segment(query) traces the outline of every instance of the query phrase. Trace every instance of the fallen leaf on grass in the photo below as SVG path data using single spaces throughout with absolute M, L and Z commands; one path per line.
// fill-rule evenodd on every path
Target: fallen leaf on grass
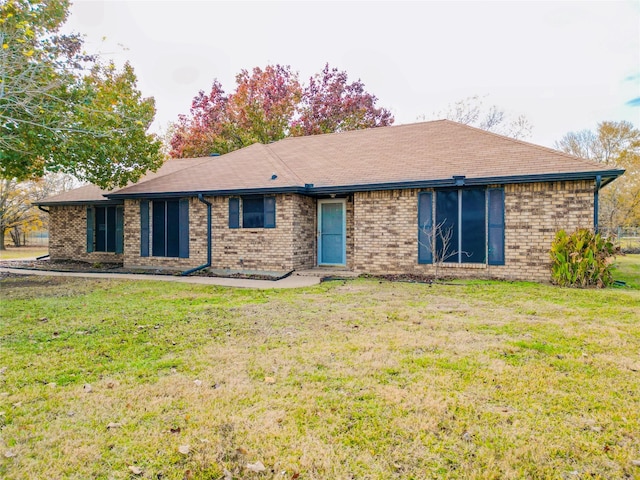
M 194 380 L 194 382 L 192 383 L 196 384 L 194 385 L 198 387 L 202 386 L 202 381 L 200 380 Z
M 236 450 L 236 452 L 242 455 L 247 455 L 248 453 L 248 451 L 243 447 L 238 447 Z
M 143 473 L 143 469 L 139 467 L 132 465 L 130 466 L 128 466 L 128 468 L 134 476 L 135 475 L 140 475 Z
M 121 423 L 115 422 L 109 422 L 111 423 L 107 424 L 107 429 L 114 429 L 119 428 L 123 425 Z
M 635 466 L 640 467 L 640 460 L 631 460 L 631 464 Z
M 182 445 L 178 447 L 179 454 L 180 453 L 184 455 L 188 455 L 190 452 L 190 445 Z
M 263 463 L 259 461 L 254 463 L 249 463 L 246 465 L 246 469 L 257 473 L 264 472 L 267 468 L 262 464 Z
M 90 384 L 86 384 L 83 386 L 83 390 L 87 393 L 90 393 L 92 390 L 92 386 Z
M 275 378 L 273 377 L 265 377 L 264 382 L 267 384 L 275 384 L 276 382 Z
M 224 470 L 223 472 L 224 476 L 224 480 L 233 480 L 233 476 L 231 472 L 225 469 Z
M 4 456 L 6 458 L 12 458 L 16 456 L 16 453 L 10 450 L 6 450 L 8 451 L 5 451 Z
M 181 428 L 179 427 L 171 427 L 170 429 L 170 433 L 179 433 L 181 432 Z

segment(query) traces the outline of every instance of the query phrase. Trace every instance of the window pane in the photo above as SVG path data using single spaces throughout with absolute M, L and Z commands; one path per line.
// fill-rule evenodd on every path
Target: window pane
M 106 216 L 105 207 L 95 207 L 95 251 L 106 252 Z
M 243 218 L 243 228 L 264 228 L 264 200 L 261 196 L 260 198 L 242 198 Z
M 462 225 L 461 229 L 462 241 L 462 250 L 461 261 L 464 263 L 485 263 L 486 239 L 485 191 L 482 189 L 473 189 L 471 190 L 462 190 Z
M 179 201 L 177 200 L 166 201 L 167 207 L 167 223 L 166 227 L 167 231 L 167 248 L 166 256 L 171 257 L 179 257 Z
M 106 207 L 106 223 L 107 227 L 106 232 L 106 251 L 111 252 L 115 252 L 116 242 L 116 207 Z
M 152 256 L 166 256 L 165 249 L 165 201 L 153 201 L 152 204 Z
M 434 225 L 436 238 L 436 248 L 434 252 L 434 261 L 442 261 L 456 263 L 458 262 L 458 190 L 443 190 L 437 192 L 436 203 L 436 224 Z

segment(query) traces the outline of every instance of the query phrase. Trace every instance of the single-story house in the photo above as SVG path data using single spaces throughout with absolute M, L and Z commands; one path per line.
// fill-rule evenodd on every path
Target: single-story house
M 446 120 L 286 139 L 266 145 L 257 144 L 220 156 L 168 160 L 159 170 L 124 188 L 107 192 L 90 185 L 39 202 L 50 211 L 50 258 L 122 263 L 127 267 L 179 269 L 185 271 L 201 268 L 262 271 L 288 271 L 327 266 L 374 274 L 433 274 L 436 267 L 446 276 L 549 281 L 550 275 L 549 249 L 557 229 L 597 228 L 598 191 L 625 171 L 538 146 Z

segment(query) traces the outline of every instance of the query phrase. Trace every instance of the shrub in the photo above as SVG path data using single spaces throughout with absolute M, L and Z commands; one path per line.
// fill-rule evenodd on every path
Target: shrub
M 602 288 L 613 284 L 610 257 L 614 256 L 615 250 L 613 243 L 603 237 L 598 233 L 594 233 L 587 229 L 579 229 L 569 235 L 563 230 L 558 231 L 551 248 L 550 254 L 552 262 L 552 279 L 554 283 L 563 286 L 586 287 L 593 286 Z

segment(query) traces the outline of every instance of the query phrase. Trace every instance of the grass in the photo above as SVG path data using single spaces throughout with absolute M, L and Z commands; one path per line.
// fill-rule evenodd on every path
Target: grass
M 0 477 L 8 479 L 242 478 L 337 479 L 441 478 L 452 479 L 567 478 L 638 478 L 640 468 L 633 463 L 640 459 L 640 291 L 632 289 L 576 290 L 535 284 L 478 281 L 459 285 L 422 285 L 361 280 L 328 282 L 312 288 L 282 291 L 254 291 L 167 283 L 10 276 L 1 282 L 0 346 Z M 261 461 L 266 470 L 259 474 L 246 467 Z M 188 444 L 188 454 L 178 451 Z
M 49 254 L 48 253 L 48 247 L 9 247 L 5 250 L 0 250 L 0 260 L 17 260 L 29 258 L 34 258 Z
M 625 282 L 629 288 L 640 289 L 640 254 L 628 254 L 626 255 L 621 255 L 617 256 L 614 265 L 615 266 L 613 274 L 614 279 Z

